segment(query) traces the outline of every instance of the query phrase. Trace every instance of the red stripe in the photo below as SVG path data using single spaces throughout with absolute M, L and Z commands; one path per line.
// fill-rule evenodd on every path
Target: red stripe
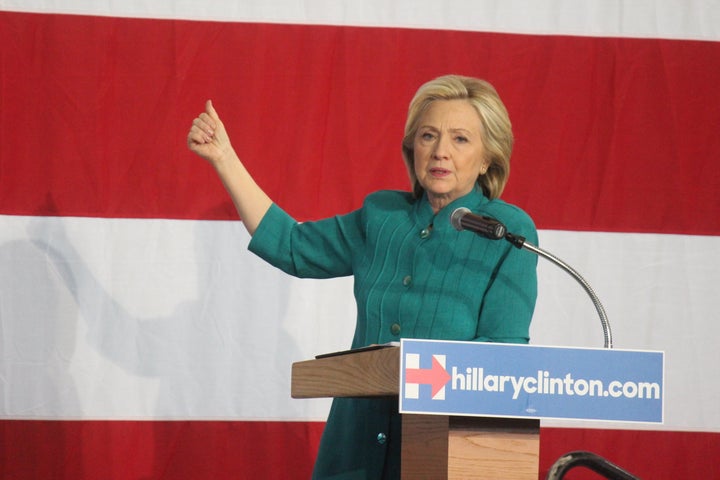
M 405 188 L 407 180 L 398 149 L 407 103 L 418 84 L 441 73 L 454 72 L 486 77 L 496 85 L 509 106 L 517 138 L 512 178 L 505 198 L 527 210 L 541 228 L 720 235 L 718 208 L 720 103 L 718 99 L 720 43 L 648 39 L 587 38 L 401 29 L 249 24 L 0 13 L 0 213 L 113 217 L 234 218 L 234 211 L 212 171 L 184 148 L 186 130 L 208 96 L 213 98 L 242 157 L 272 197 L 300 219 L 330 215 L 357 207 L 365 194 L 379 188 Z
M 715 479 L 720 478 L 717 461 L 720 455 L 720 433 L 629 430 L 618 430 L 541 428 L 541 437 L 540 467 L 543 480 L 554 462 L 568 452 L 579 450 L 590 451 L 603 457 L 639 478 L 646 479 Z M 582 467 L 575 467 L 565 478 L 569 480 L 597 480 L 600 476 Z
M 202 422 L 177 421 L 167 422 L 117 421 L 22 421 L 2 420 L 0 424 L 0 479 L 84 479 L 126 480 L 149 479 L 157 480 L 252 479 L 278 479 L 309 478 L 324 424 L 308 422 Z
M 182 480 L 215 480 L 221 478 L 250 479 L 294 479 L 309 478 L 323 426 L 320 422 L 231 422 L 53 421 L 23 421 L 1 420 L 0 425 L 0 438 L 4 447 L 0 450 L 0 478 L 51 478 L 55 479 L 102 478 L 108 480 L 134 480 L 144 478 Z M 716 460 L 720 454 L 720 433 L 543 428 L 541 432 L 540 478 L 544 478 L 551 465 L 561 456 L 569 451 L 586 450 L 599 454 L 640 478 L 717 478 Z M 596 475 L 583 468 L 576 468 L 567 479 L 595 479 Z

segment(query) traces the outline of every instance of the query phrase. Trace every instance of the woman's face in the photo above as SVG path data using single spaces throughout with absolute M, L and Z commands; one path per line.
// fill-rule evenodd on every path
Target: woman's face
M 487 162 L 484 158 L 484 148 L 481 137 L 482 126 L 478 113 L 467 100 L 437 100 L 431 103 L 418 122 L 419 127 L 414 140 L 414 168 L 417 179 L 427 193 L 431 204 L 436 212 L 446 205 L 472 191 L 479 175 L 487 170 Z

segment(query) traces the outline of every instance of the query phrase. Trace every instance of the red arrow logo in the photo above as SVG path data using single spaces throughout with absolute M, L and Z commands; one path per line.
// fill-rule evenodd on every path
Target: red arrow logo
M 433 355 L 431 369 L 413 369 L 407 368 L 405 376 L 406 383 L 424 384 L 428 384 L 432 386 L 432 396 L 433 398 L 446 384 L 452 378 Z

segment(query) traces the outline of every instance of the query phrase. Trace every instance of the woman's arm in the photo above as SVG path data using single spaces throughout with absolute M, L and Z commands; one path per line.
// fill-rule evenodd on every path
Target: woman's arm
M 506 251 L 495 268 L 491 284 L 485 294 L 481 307 L 477 336 L 477 340 L 510 343 L 529 343 L 529 329 L 537 298 L 537 255 L 523 249 L 518 249 L 503 240 L 499 240 Z M 512 217 L 506 220 L 506 225 L 510 231 L 525 238 L 530 242 L 537 245 L 538 240 L 536 227 L 528 215 L 516 209 Z
M 253 235 L 263 217 L 272 204 L 271 200 L 257 184 L 240 160 L 232 146 L 224 126 L 209 99 L 204 110 L 193 122 L 187 137 L 188 148 L 210 163 L 216 171 L 224 186 L 229 194 L 242 221 L 249 233 Z

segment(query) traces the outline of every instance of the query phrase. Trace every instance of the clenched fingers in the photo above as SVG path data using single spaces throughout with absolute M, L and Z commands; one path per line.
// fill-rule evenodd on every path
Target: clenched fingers
M 201 115 L 193 120 L 191 128 L 188 135 L 188 140 L 197 143 L 207 143 L 211 142 L 215 134 L 215 124 L 206 113 L 202 113 Z

